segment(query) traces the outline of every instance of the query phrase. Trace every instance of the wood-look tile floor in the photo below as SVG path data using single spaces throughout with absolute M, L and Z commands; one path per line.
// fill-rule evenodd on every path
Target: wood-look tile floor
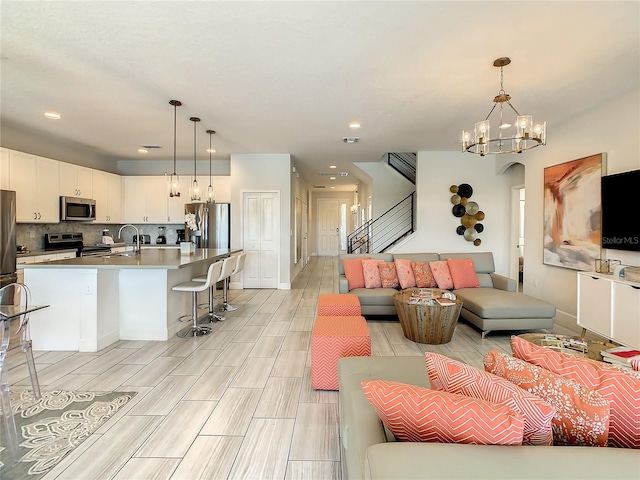
M 319 293 L 337 293 L 337 257 L 314 257 L 294 281 L 291 290 L 230 290 L 230 303 L 240 306 L 237 311 L 227 313 L 227 321 L 213 324 L 213 332 L 207 336 L 187 339 L 173 338 L 165 342 L 121 341 L 97 353 L 59 352 L 34 352 L 42 389 L 104 390 L 139 391 L 131 402 L 45 476 L 43 480 L 136 479 L 328 479 L 341 477 L 337 392 L 312 390 L 310 376 L 310 337 Z M 453 340 L 445 345 L 423 345 L 406 340 L 397 319 L 368 319 L 372 342 L 372 353 L 379 356 L 410 355 L 421 356 L 426 350 L 441 353 L 482 368 L 482 355 L 494 348 L 509 353 L 509 334 L 491 334 L 483 341 L 479 332 L 463 321 L 459 322 Z M 29 377 L 22 352 L 13 352 L 9 359 L 12 389 L 29 388 Z

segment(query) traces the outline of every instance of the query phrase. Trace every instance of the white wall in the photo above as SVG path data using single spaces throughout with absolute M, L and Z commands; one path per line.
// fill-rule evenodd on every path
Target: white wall
M 232 205 L 231 224 L 231 239 L 232 247 L 242 248 L 243 238 L 243 191 L 278 191 L 280 196 L 280 218 L 281 226 L 280 231 L 279 288 L 290 289 L 291 277 L 292 249 L 291 198 L 291 156 L 287 154 L 236 154 L 231 156 L 230 166 L 231 180 L 231 201 Z
M 493 252 L 496 272 L 508 276 L 509 258 L 510 210 L 510 187 L 522 179 L 516 170 L 513 174 L 510 170 L 501 175 L 495 173 L 495 158 L 491 156 L 482 157 L 462 152 L 434 152 L 420 151 L 417 157 L 417 211 L 416 215 L 417 231 L 409 240 L 401 245 L 396 251 L 401 252 L 477 252 L 488 251 Z M 452 215 L 450 186 L 468 182 L 474 190 L 471 199 L 477 203 L 486 216 L 482 223 L 486 229 L 478 236 L 482 241 L 481 245 L 476 247 L 455 232 L 460 223 L 460 219 Z
M 545 167 L 554 165 L 603 152 L 607 154 L 607 173 L 616 173 L 640 168 L 640 90 L 636 90 L 560 124 L 548 126 L 548 145 L 522 154 L 526 169 L 525 246 L 525 292 L 555 304 L 566 322 L 575 322 L 577 295 L 577 271 L 543 264 L 543 172 Z M 606 250 L 607 258 L 621 259 L 624 264 L 640 265 L 640 253 Z M 635 206 L 628 206 L 630 210 L 630 221 L 635 222 Z
M 291 213 L 290 223 L 292 232 L 295 232 L 296 226 L 295 216 L 296 214 L 296 199 L 298 199 L 307 206 L 307 234 L 309 233 L 310 225 L 310 220 L 308 216 L 310 211 L 309 204 L 309 186 L 298 173 L 291 172 Z M 295 243 L 296 237 L 292 234 L 290 245 L 291 271 L 290 277 L 292 281 L 302 269 L 302 267 L 305 262 L 301 256 L 301 262 L 295 263 Z M 308 238 L 308 248 L 310 248 L 310 242 Z M 310 250 L 306 253 L 310 256 Z M 304 252 L 304 245 L 301 250 Z M 302 231 L 302 236 L 306 233 Z M 303 215 L 306 215 L 303 210 Z

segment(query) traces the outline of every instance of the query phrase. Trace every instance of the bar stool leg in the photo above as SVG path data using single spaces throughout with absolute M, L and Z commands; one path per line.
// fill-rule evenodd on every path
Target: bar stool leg
M 221 322 L 226 320 L 225 316 L 218 315 L 214 310 L 214 299 L 216 299 L 215 292 L 215 283 L 209 289 L 208 317 L 206 321 L 210 322 L 217 321 Z
M 192 326 L 179 331 L 176 335 L 181 338 L 194 337 L 205 335 L 211 332 L 211 328 L 206 326 L 201 326 L 197 324 L 197 310 L 198 306 L 197 301 L 197 292 L 193 291 L 192 294 L 192 312 L 193 322 Z
M 228 283 L 230 280 L 230 276 L 223 280 L 223 303 L 217 309 L 218 312 L 233 311 L 238 309 L 238 307 L 228 303 Z

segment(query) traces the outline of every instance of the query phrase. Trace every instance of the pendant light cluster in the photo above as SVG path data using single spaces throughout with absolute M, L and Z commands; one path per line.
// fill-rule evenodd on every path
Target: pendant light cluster
M 174 107 L 173 153 L 173 173 L 168 177 L 167 186 L 169 193 L 169 197 L 180 197 L 181 193 L 181 183 L 180 178 L 176 171 L 177 155 L 176 143 L 177 107 L 183 104 L 177 100 L 170 100 L 169 104 Z M 197 117 L 190 117 L 189 120 L 193 122 L 194 169 L 193 176 L 193 181 L 190 188 L 190 200 L 194 202 L 200 202 L 202 197 L 200 188 L 197 179 L 197 123 L 202 120 Z M 212 135 L 216 132 L 212 130 L 207 130 L 209 137 L 209 147 L 207 151 L 209 154 L 209 186 L 207 190 L 206 199 L 207 203 L 212 203 L 214 198 L 214 193 L 212 179 L 212 154 L 216 151 L 212 147 Z

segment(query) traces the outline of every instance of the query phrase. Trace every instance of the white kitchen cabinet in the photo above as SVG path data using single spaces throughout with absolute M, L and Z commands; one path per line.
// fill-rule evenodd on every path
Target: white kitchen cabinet
M 96 222 L 103 223 L 122 223 L 122 196 L 121 177 L 117 175 L 105 172 L 93 170 L 93 197 L 96 201 Z
M 4 189 L 6 190 L 10 188 L 9 177 L 9 150 L 5 148 L 0 147 L 0 189 Z
M 10 189 L 16 191 L 16 218 L 18 223 L 59 223 L 59 162 L 49 159 L 21 152 L 10 150 L 9 157 Z
M 590 272 L 578 272 L 578 294 L 577 323 L 582 327 L 627 346 L 640 349 L 640 284 L 627 281 L 620 277 Z
M 59 185 L 60 196 L 74 196 L 84 198 L 93 198 L 92 183 L 92 169 L 59 161 L 60 176 Z
M 187 193 L 185 195 L 183 187 L 180 197 L 169 197 L 168 194 L 166 195 L 168 204 L 167 211 L 167 218 L 166 223 L 177 224 L 184 224 L 185 208 L 185 204 L 190 202 L 188 194 L 188 189 L 186 189 Z
M 132 176 L 130 177 L 125 177 L 124 186 L 125 210 L 125 222 L 130 223 L 155 223 L 164 224 L 169 223 L 169 198 L 166 185 L 166 180 L 164 176 L 140 176 L 136 177 Z M 184 202 L 182 205 L 182 217 L 184 217 Z M 183 223 L 177 219 L 174 223 Z M 172 208 L 177 208 L 172 203 Z

